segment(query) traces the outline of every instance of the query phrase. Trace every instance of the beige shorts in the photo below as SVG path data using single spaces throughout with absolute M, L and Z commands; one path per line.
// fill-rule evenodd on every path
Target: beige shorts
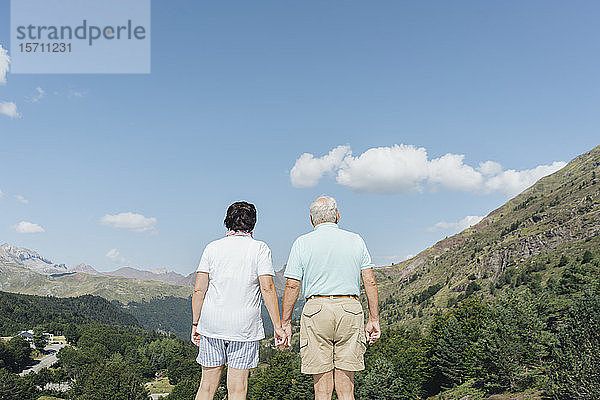
M 362 306 L 358 300 L 353 298 L 314 298 L 307 301 L 302 311 L 300 335 L 301 372 L 307 374 L 318 374 L 330 371 L 335 368 L 350 371 L 359 371 L 364 369 L 364 355 L 366 348 L 366 338 L 364 328 L 364 318 Z

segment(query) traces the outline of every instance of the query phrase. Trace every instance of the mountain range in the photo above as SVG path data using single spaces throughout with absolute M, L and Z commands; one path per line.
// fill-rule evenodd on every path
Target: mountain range
M 64 264 L 57 264 L 33 251 L 29 249 L 13 246 L 9 244 L 4 244 L 0 246 L 0 264 L 7 263 L 23 268 L 27 269 L 40 274 L 53 276 L 79 272 L 91 275 L 100 276 L 111 276 L 168 283 L 173 285 L 190 286 L 194 286 L 195 273 L 193 272 L 186 276 L 180 274 L 172 271 L 168 271 L 164 268 L 152 270 L 141 270 L 134 268 L 125 266 L 113 271 L 104 272 L 100 272 L 90 265 L 82 263 L 69 268 Z
M 121 267 L 113 271 L 103 272 L 96 270 L 93 266 L 82 263 L 68 268 L 65 264 L 58 264 L 54 263 L 49 259 L 39 255 L 36 251 L 7 244 L 0 245 L 0 266 L 7 265 L 29 270 L 38 274 L 48 276 L 54 278 L 71 274 L 80 273 L 95 276 L 117 277 L 147 281 L 151 281 L 160 282 L 172 285 L 193 287 L 195 283 L 196 273 L 192 272 L 186 276 L 163 268 L 150 270 L 142 270 L 127 266 Z M 284 285 L 283 270 L 276 273 L 275 280 L 276 285 L 279 291 L 283 290 Z
M 91 294 L 103 297 L 109 300 L 117 300 L 124 304 L 134 301 L 142 302 L 161 297 L 170 296 L 181 298 L 187 298 L 191 295 L 193 283 L 186 283 L 185 276 L 173 273 L 153 273 L 149 271 L 141 271 L 130 268 L 124 268 L 111 272 L 99 272 L 91 266 L 84 264 L 80 264 L 69 268 L 62 264 L 57 264 L 46 258 L 41 256 L 35 251 L 6 244 L 0 245 L 0 290 L 17 293 L 62 297 L 70 297 Z M 172 283 L 177 277 L 182 284 L 172 284 Z

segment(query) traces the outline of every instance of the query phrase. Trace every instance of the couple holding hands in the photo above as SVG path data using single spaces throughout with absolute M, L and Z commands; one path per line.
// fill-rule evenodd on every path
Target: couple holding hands
M 195 400 L 212 400 L 219 386 L 223 365 L 227 364 L 228 400 L 246 399 L 249 369 L 257 367 L 259 359 L 259 341 L 265 337 L 261 316 L 261 295 L 274 327 L 275 344 L 281 349 L 291 347 L 292 334 L 291 323 L 293 309 L 301 289 L 306 302 L 301 315 L 300 338 L 301 372 L 313 376 L 316 400 L 330 400 L 335 388 L 339 400 L 354 399 L 354 373 L 364 369 L 364 354 L 367 344 L 373 344 L 380 336 L 377 287 L 370 255 L 362 238 L 357 234 L 340 229 L 338 225 L 340 216 L 335 199 L 323 195 L 310 204 L 310 220 L 315 230 L 297 238 L 291 249 L 285 272 L 286 283 L 280 316 L 270 249 L 265 243 L 254 239 L 252 234 L 256 221 L 256 207 L 246 202 L 237 202 L 229 206 L 224 223 L 227 230 L 226 236 L 207 245 L 200 260 L 192 300 L 193 315 L 191 341 L 200 348 L 197 361 L 202 367 L 202 378 Z M 361 276 L 363 281 L 369 309 L 366 326 L 359 297 Z

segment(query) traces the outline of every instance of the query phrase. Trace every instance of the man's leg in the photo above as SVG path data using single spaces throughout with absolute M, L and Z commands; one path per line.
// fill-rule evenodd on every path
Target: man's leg
M 228 367 L 227 372 L 227 378 L 228 400 L 245 400 L 246 398 L 248 386 L 248 379 L 249 369 L 239 369 Z
M 222 371 L 223 366 L 211 367 L 206 367 L 202 366 L 202 374 L 200 386 L 196 395 L 195 400 L 213 400 L 215 394 L 218 388 Z
M 354 400 L 354 371 L 348 371 L 339 369 L 335 369 L 335 389 L 339 400 Z
M 334 387 L 334 370 L 329 371 L 324 373 L 318 374 L 313 375 L 314 384 L 315 400 L 331 400 L 332 395 Z

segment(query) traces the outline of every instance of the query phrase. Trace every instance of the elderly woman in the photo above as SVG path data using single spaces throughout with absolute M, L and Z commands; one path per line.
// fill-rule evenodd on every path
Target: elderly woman
M 256 209 L 254 205 L 246 202 L 237 202 L 229 206 L 224 222 L 227 229 L 225 237 L 209 243 L 204 250 L 198 268 L 192 302 L 193 319 L 191 341 L 199 347 L 198 361 L 202 367 L 201 383 L 196 396 L 196 400 L 212 400 L 219 385 L 223 365 L 228 364 L 227 378 L 228 400 L 246 399 L 249 369 L 257 366 L 259 359 L 259 341 L 265 337 L 261 314 L 261 294 L 273 324 L 277 346 L 284 342 L 285 335 L 281 327 L 277 296 L 273 280 L 274 270 L 272 265 L 270 248 L 263 242 L 255 240 L 252 234 L 256 221 Z

